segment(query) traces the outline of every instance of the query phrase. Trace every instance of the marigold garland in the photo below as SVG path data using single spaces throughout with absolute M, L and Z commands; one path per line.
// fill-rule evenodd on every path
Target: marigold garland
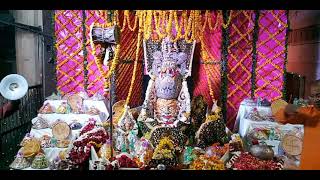
M 112 61 L 111 67 L 108 71 L 108 73 L 105 72 L 102 67 L 101 59 L 96 56 L 96 51 L 95 46 L 92 39 L 92 32 L 93 26 L 106 27 L 110 26 L 111 24 L 112 23 L 107 23 L 100 25 L 102 24 L 97 23 L 93 23 L 90 27 L 90 43 L 92 50 L 92 54 L 97 65 L 97 67 L 100 72 L 105 79 L 104 86 L 105 90 L 109 89 L 110 85 L 109 79 L 114 72 L 118 63 L 119 56 L 120 52 L 120 44 L 117 44 L 116 47 L 114 57 Z M 118 24 L 117 19 L 118 18 L 114 18 L 114 20 L 113 24 L 117 25 Z
M 125 17 L 127 20 L 128 27 L 131 31 L 135 31 L 136 27 L 137 27 L 138 17 L 138 16 L 136 11 L 134 23 L 133 27 L 131 26 L 130 19 L 129 11 L 128 10 L 126 15 L 125 13 Z

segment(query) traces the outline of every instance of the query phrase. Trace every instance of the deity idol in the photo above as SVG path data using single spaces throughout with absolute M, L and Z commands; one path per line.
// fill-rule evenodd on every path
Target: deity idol
M 145 98 L 142 109 L 138 118 L 138 122 L 142 133 L 150 133 L 150 139 L 152 144 L 156 146 L 160 139 L 166 135 L 173 136 L 178 145 L 183 145 L 186 139 L 186 138 L 181 132 L 181 127 L 187 124 L 190 124 L 190 112 L 191 108 L 190 103 L 190 95 L 188 91 L 186 78 L 191 75 L 191 67 L 195 43 L 188 43 L 184 40 L 180 40 L 176 42 L 171 42 L 168 36 L 161 43 L 149 41 L 144 41 L 144 50 L 146 69 L 148 74 L 151 78 L 149 81 Z
M 121 118 L 120 119 L 117 125 L 116 130 L 114 135 L 116 140 L 116 150 L 120 152 L 126 152 L 132 154 L 130 155 L 135 155 L 135 144 L 137 140 L 138 128 L 137 124 L 130 111 L 129 110 L 129 106 L 125 106 L 125 111 Z

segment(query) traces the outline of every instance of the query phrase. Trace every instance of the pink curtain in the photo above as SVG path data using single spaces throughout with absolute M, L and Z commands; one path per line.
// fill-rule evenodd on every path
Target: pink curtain
M 57 77 L 57 89 L 63 94 L 72 92 L 76 92 L 83 91 L 84 87 L 83 59 L 82 36 L 82 28 L 81 24 L 82 20 L 82 10 L 55 10 L 56 15 L 55 24 L 56 45 L 57 51 L 57 69 L 56 73 Z

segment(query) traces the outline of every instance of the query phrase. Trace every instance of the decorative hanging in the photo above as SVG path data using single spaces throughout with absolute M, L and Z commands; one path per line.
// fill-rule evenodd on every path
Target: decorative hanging
M 286 10 L 266 10 L 264 11 L 260 11 L 259 26 L 259 37 L 257 43 L 257 56 L 256 79 L 256 85 L 255 96 L 257 97 L 264 98 L 270 101 L 273 101 L 281 98 L 283 93 L 284 75 L 285 68 L 286 46 L 287 20 Z

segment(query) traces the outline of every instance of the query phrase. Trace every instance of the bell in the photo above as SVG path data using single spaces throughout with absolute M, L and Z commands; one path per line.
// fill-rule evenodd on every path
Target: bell
M 17 100 L 21 98 L 27 93 L 28 89 L 28 84 L 26 80 L 23 76 L 16 74 L 11 74 L 3 78 L 3 79 L 0 84 L 0 92 L 3 97 L 9 100 Z

